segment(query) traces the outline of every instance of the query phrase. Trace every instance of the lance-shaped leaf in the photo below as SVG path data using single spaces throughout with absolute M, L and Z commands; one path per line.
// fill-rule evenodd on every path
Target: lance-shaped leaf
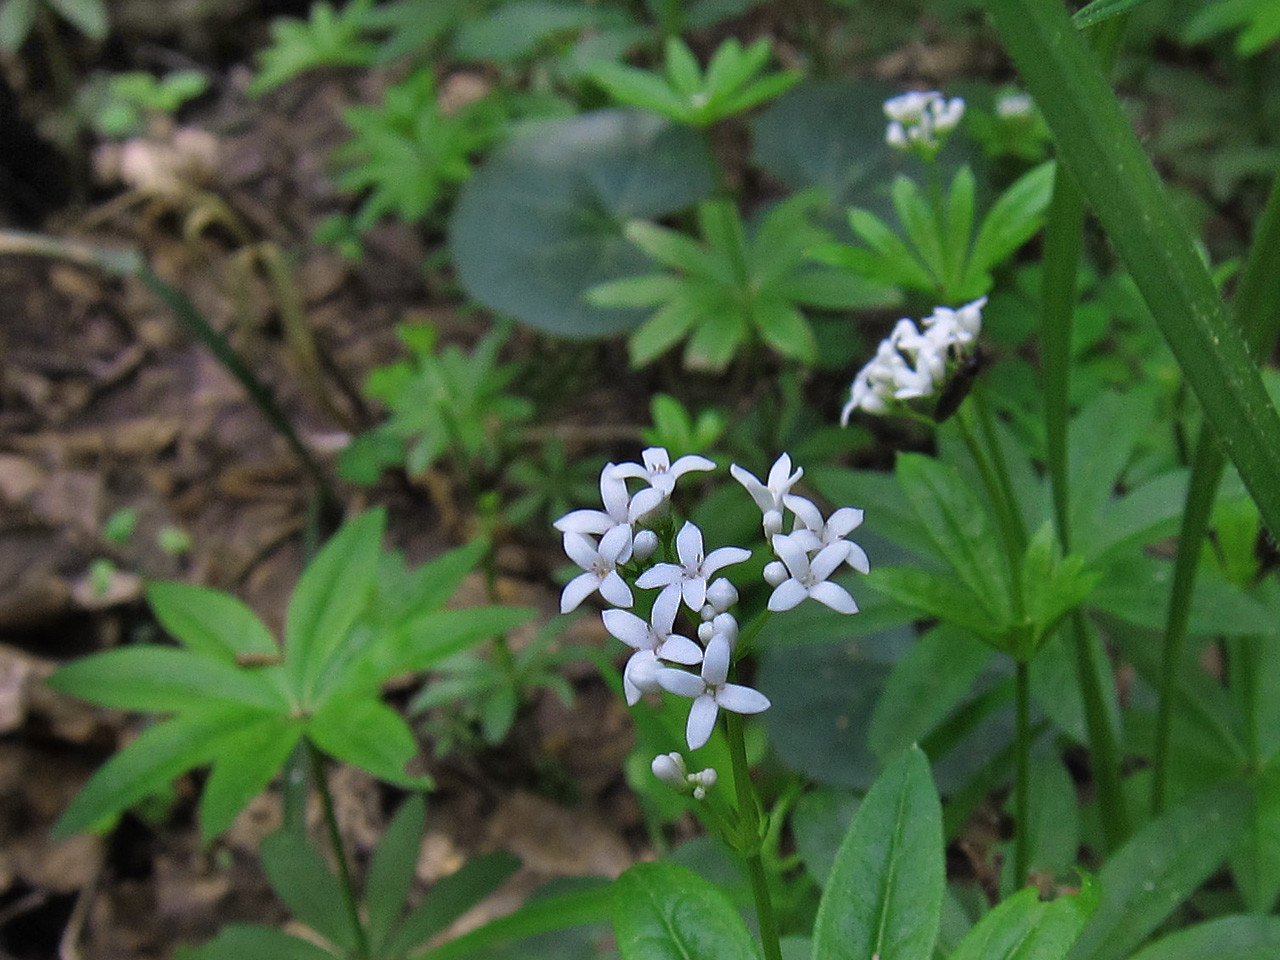
M 668 863 L 644 863 L 633 866 L 620 876 L 614 886 L 614 932 L 622 960 L 750 960 L 759 956 L 758 946 L 738 914 L 721 890 L 686 868 Z

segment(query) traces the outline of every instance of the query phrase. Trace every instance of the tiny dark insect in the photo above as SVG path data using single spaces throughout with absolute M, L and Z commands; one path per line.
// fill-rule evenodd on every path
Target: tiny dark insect
M 975 343 L 971 353 L 964 357 L 960 365 L 942 390 L 934 410 L 934 420 L 938 423 L 943 423 L 952 416 L 969 393 L 976 378 L 985 364 L 986 359 L 979 345 Z

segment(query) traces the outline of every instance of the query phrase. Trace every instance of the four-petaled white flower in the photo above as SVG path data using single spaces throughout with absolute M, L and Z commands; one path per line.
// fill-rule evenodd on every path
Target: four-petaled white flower
M 863 522 L 863 510 L 850 507 L 840 507 L 825 522 L 817 505 L 799 495 L 788 495 L 784 502 L 797 518 L 797 527 L 789 539 L 798 544 L 808 553 L 813 554 L 832 544 L 844 544 L 849 548 L 845 560 L 854 570 L 864 574 L 869 572 L 869 560 L 864 550 L 857 544 L 844 538 Z
M 563 590 L 561 600 L 561 613 L 567 613 L 577 608 L 587 596 L 598 591 L 605 600 L 618 607 L 630 607 L 633 602 L 631 590 L 616 570 L 623 548 L 630 549 L 629 532 L 614 528 L 607 532 L 598 545 L 585 534 L 570 531 L 564 534 L 564 548 L 566 553 L 584 572 L 569 582 Z
M 910 91 L 885 101 L 883 109 L 890 122 L 886 131 L 886 142 L 896 149 L 913 151 L 926 160 L 933 160 L 946 137 L 959 123 L 965 111 L 965 101 L 961 98 L 946 99 L 939 91 Z
M 791 575 L 776 586 L 767 603 L 768 609 L 775 612 L 790 610 L 807 598 L 812 598 L 842 614 L 852 614 L 858 611 L 857 605 L 848 591 L 828 579 L 848 556 L 852 544 L 848 541 L 838 541 L 823 547 L 811 561 L 802 542 L 793 539 L 791 535 L 775 535 L 772 539 L 773 549 Z
M 679 592 L 690 609 L 700 612 L 706 597 L 708 579 L 725 566 L 744 561 L 750 557 L 750 551 L 739 547 L 725 546 L 705 555 L 702 531 L 688 520 L 676 535 L 676 546 L 679 563 L 658 563 L 640 575 L 635 584 L 642 589 L 660 587 Z
M 781 531 L 783 498 L 804 473 L 801 467 L 792 472 L 792 464 L 789 454 L 783 453 L 775 462 L 769 471 L 767 483 L 763 483 L 753 474 L 736 464 L 731 464 L 730 473 L 745 488 L 762 512 L 765 536 L 771 536 Z
M 670 496 L 679 477 L 691 471 L 709 471 L 715 468 L 714 462 L 705 457 L 690 454 L 680 457 L 672 464 L 667 450 L 660 447 L 651 447 L 642 451 L 643 466 L 633 463 L 617 464 L 614 469 L 615 476 L 638 478 L 648 483 L 650 487 L 658 491 L 665 498 Z
M 654 690 L 653 678 L 656 668 L 661 666 L 658 659 L 685 665 L 695 665 L 701 662 L 703 654 L 702 648 L 689 638 L 673 632 L 680 599 L 679 593 L 663 591 L 655 601 L 649 622 L 625 610 L 610 609 L 603 612 L 603 622 L 609 633 L 635 650 L 624 669 L 623 679 L 625 696 L 629 705 L 634 705 L 644 693 Z
M 732 651 L 727 640 L 717 634 L 706 646 L 700 676 L 674 668 L 665 668 L 658 672 L 657 681 L 667 691 L 693 700 L 686 726 L 686 739 L 690 749 L 699 749 L 709 740 L 720 708 L 741 714 L 754 714 L 769 709 L 770 702 L 766 696 L 752 688 L 727 682 Z
M 623 537 L 623 546 L 617 557 L 617 562 L 625 563 L 631 558 L 633 523 L 660 506 L 664 498 L 660 491 L 650 488 L 639 492 L 633 497 L 629 495 L 624 478 L 618 475 L 614 464 L 607 464 L 600 475 L 600 491 L 604 510 L 586 509 L 574 510 L 554 522 L 555 529 L 565 533 L 598 534 L 607 537 L 617 531 L 615 536 Z

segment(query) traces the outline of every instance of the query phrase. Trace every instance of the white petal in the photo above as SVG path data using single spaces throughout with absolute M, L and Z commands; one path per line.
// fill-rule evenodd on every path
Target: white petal
M 801 522 L 805 528 L 811 531 L 818 532 L 823 529 L 824 523 L 820 509 L 811 501 L 806 498 L 797 495 L 787 494 L 783 499 L 786 507 L 792 511 Z
M 601 581 L 599 589 L 602 596 L 610 603 L 619 607 L 630 607 L 633 603 L 633 598 L 629 587 L 616 571 L 611 571 Z
M 763 576 L 766 582 L 771 586 L 776 587 L 789 578 L 789 573 L 785 565 L 780 561 L 775 560 L 768 563 L 763 570 Z
M 708 644 L 703 659 L 701 671 L 701 676 L 708 686 L 718 686 L 725 683 L 731 661 L 732 649 L 727 639 L 717 633 Z
M 600 541 L 598 552 L 601 558 L 611 564 L 624 563 L 629 559 L 631 554 L 633 533 L 631 527 L 624 523 L 615 526 L 605 532 Z
M 691 610 L 700 610 L 705 603 L 706 582 L 705 578 L 698 577 L 684 579 L 681 585 L 684 602 Z
M 671 464 L 668 451 L 661 447 L 651 447 L 642 451 L 642 458 L 649 473 L 664 472 L 670 469 Z
M 624 690 L 629 705 L 634 705 L 643 693 L 656 691 L 660 688 L 657 677 L 662 668 L 653 652 L 648 650 L 640 650 L 631 656 L 624 669 Z
M 624 463 L 613 465 L 612 472 L 613 476 L 619 478 L 633 478 L 642 479 L 647 482 L 649 478 L 649 471 L 644 467 L 639 464 L 632 462 L 624 462 Z
M 794 539 L 794 535 L 774 535 L 771 541 L 774 553 L 783 561 L 794 577 L 803 578 L 809 574 L 810 570 L 809 562 L 803 546 Z
M 563 588 L 560 609 L 561 614 L 569 613 L 578 607 L 584 600 L 598 589 L 600 585 L 600 578 L 591 573 L 583 573 L 572 580 Z
M 688 567 L 697 567 L 701 562 L 704 555 L 703 535 L 700 529 L 690 521 L 686 521 L 676 536 L 677 554 L 681 563 Z M 699 601 L 697 607 L 702 606 Z
M 663 668 L 657 671 L 655 679 L 661 688 L 676 695 L 686 697 L 691 699 L 700 697 L 705 693 L 706 685 L 700 676 L 675 668 Z
M 811 574 L 818 581 L 826 581 L 846 558 L 852 545 L 850 541 L 838 540 L 824 547 L 811 562 Z
M 722 613 L 739 600 L 738 591 L 730 580 L 722 577 L 715 580 L 709 584 L 707 592 L 708 601 L 714 608 L 716 613 Z
M 680 457 L 670 466 L 669 471 L 675 478 L 691 471 L 710 471 L 715 469 L 716 464 L 706 457 L 691 454 Z
M 678 592 L 663 590 L 655 600 L 652 608 L 650 620 L 654 633 L 661 637 L 665 637 L 671 633 L 679 606 L 680 598 Z
M 592 509 L 578 509 L 570 512 L 556 521 L 553 525 L 556 529 L 562 532 L 574 532 L 584 534 L 599 534 L 604 532 L 614 525 L 614 520 L 607 514 L 601 511 Z
M 703 652 L 697 643 L 681 635 L 671 635 L 663 643 L 658 651 L 658 655 L 665 660 L 684 665 L 696 665 L 700 663 L 703 657 Z
M 652 530 L 642 529 L 635 534 L 632 545 L 634 559 L 641 562 L 648 560 L 655 553 L 659 543 L 658 535 Z
M 766 607 L 771 611 L 780 612 L 792 609 L 800 604 L 809 595 L 808 591 L 797 579 L 791 578 L 780 584 L 771 595 Z
M 609 609 L 602 612 L 602 618 L 607 631 L 617 639 L 638 650 L 654 648 L 654 640 L 648 624 L 641 618 L 625 610 Z
M 582 533 L 568 532 L 563 535 L 563 544 L 566 555 L 576 564 L 585 570 L 591 569 L 599 559 L 599 554 L 595 542 Z
M 676 787 L 683 788 L 686 782 L 686 768 L 680 754 L 674 753 L 662 754 L 655 757 L 651 764 L 651 770 L 656 777 L 667 782 Z
M 768 709 L 772 705 L 767 697 L 752 688 L 734 684 L 726 684 L 714 694 L 716 703 L 721 707 L 732 712 L 743 714 L 755 714 Z
M 683 570 L 679 565 L 668 563 L 658 563 L 641 574 L 636 581 L 636 585 L 642 589 L 651 589 L 657 587 L 664 587 L 680 580 L 683 576 Z
M 824 581 L 810 589 L 809 596 L 841 614 L 853 614 L 858 612 L 858 606 L 851 596 L 845 589 L 830 581 Z
M 601 495 L 605 510 L 616 522 L 624 522 L 628 519 L 627 510 L 629 499 L 627 488 L 624 480 L 621 476 L 615 473 L 613 464 L 607 464 L 601 475 L 600 486 Z
M 713 731 L 718 711 L 718 707 L 715 699 L 708 695 L 697 697 L 691 707 L 686 728 L 686 738 L 688 745 L 691 750 L 699 749 L 707 743 Z
M 853 530 L 860 526 L 864 517 L 864 511 L 860 509 L 851 507 L 841 507 L 834 512 L 826 523 L 826 529 L 836 537 L 844 537 Z
M 724 567 L 729 565 L 746 561 L 751 557 L 751 552 L 745 548 L 730 546 L 724 546 L 713 551 L 705 559 L 702 565 L 702 569 L 706 577 L 710 577 L 714 573 Z
M 845 541 L 850 543 L 850 551 L 845 561 L 854 569 L 861 573 L 866 574 L 870 571 L 869 559 L 864 550 L 857 544 L 850 541 Z
M 731 475 L 745 488 L 762 512 L 771 509 L 774 505 L 773 496 L 765 487 L 755 475 L 736 464 L 732 464 L 730 468 Z
M 637 522 L 662 506 L 670 487 L 665 492 L 655 486 L 638 492 L 631 500 L 627 509 L 627 516 L 631 522 Z

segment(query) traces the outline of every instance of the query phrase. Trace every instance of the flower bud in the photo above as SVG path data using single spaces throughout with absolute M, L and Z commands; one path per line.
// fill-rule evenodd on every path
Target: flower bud
M 648 559 L 655 553 L 659 543 L 658 536 L 653 530 L 643 529 L 636 533 L 633 540 L 632 551 L 633 558 L 642 562 Z
M 784 563 L 775 560 L 767 564 L 764 569 L 763 574 L 765 581 L 771 586 L 776 587 L 789 578 L 789 573 Z
M 673 752 L 656 756 L 650 766 L 655 776 L 674 787 L 682 790 L 686 788 L 686 765 L 680 753 Z
M 707 600 L 717 614 L 725 612 L 731 606 L 737 602 L 739 598 L 738 592 L 731 581 L 726 578 L 722 577 L 712 582 L 707 589 Z
M 716 633 L 713 620 L 706 620 L 698 625 L 698 636 L 701 642 L 705 644 L 710 641 L 711 637 Z
M 763 527 L 766 538 L 771 538 L 775 535 L 782 532 L 783 524 L 783 516 L 781 511 L 777 509 L 771 509 L 763 513 Z
M 721 613 L 712 620 L 713 635 L 720 635 L 725 637 L 731 647 L 735 645 L 739 634 L 739 625 L 735 617 L 728 613 Z

